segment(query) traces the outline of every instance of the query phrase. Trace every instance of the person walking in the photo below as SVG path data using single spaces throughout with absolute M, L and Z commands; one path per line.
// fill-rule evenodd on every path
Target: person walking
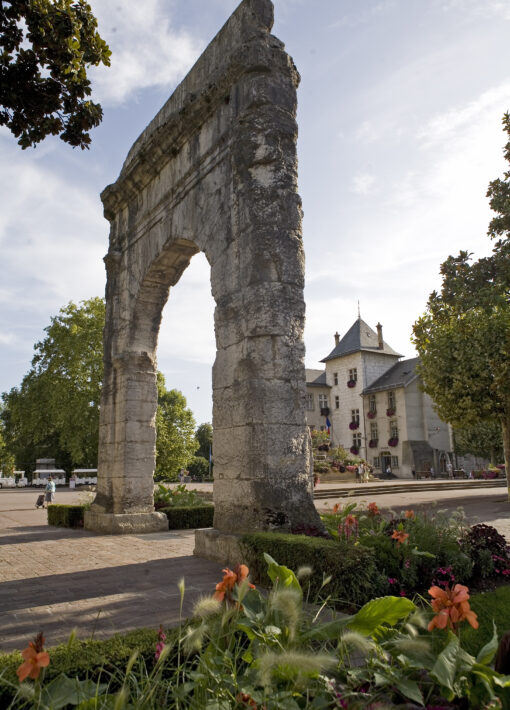
M 51 475 L 49 475 L 47 483 L 45 489 L 45 495 L 46 509 L 49 504 L 54 502 L 56 486 Z M 44 509 L 44 504 L 43 507 Z
M 360 469 L 357 465 L 355 468 L 355 475 L 356 481 L 358 484 L 361 480 L 360 475 Z

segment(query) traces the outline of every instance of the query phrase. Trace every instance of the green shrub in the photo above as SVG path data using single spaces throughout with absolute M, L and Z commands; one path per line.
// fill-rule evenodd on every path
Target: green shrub
M 48 524 L 54 526 L 67 527 L 74 528 L 83 527 L 84 521 L 84 512 L 90 508 L 89 504 L 76 505 L 56 504 L 50 504 L 47 509 L 47 516 Z
M 249 566 L 252 576 L 267 586 L 266 565 L 263 556 L 264 551 L 281 564 L 296 570 L 302 567 L 309 567 L 313 570 L 309 580 L 309 600 L 314 600 L 320 592 L 323 597 L 330 595 L 336 604 L 346 607 L 356 607 L 388 590 L 386 579 L 378 572 L 373 551 L 361 545 L 354 545 L 343 541 L 298 535 L 274 533 L 255 533 L 242 536 L 241 541 L 245 562 Z M 331 581 L 321 590 L 323 578 L 331 575 Z
M 186 506 L 171 506 L 160 509 L 160 512 L 166 513 L 169 523 L 169 529 L 187 529 L 212 527 L 213 523 L 214 510 L 214 506 L 210 504 L 202 504 L 204 505 Z
M 197 491 L 192 489 L 188 489 L 185 484 L 180 484 L 172 488 L 168 488 L 162 484 L 159 483 L 154 493 L 154 502 L 156 510 L 160 510 L 164 508 L 172 506 L 179 507 L 186 507 L 202 505 L 204 502 Z
M 70 677 L 78 676 L 82 679 L 86 676 L 95 681 L 102 675 L 104 680 L 108 681 L 108 676 L 124 669 L 132 653 L 136 650 L 150 668 L 153 664 L 157 632 L 150 629 L 141 629 L 118 635 L 106 640 L 91 640 L 81 641 L 75 640 L 69 644 L 63 644 L 49 649 L 50 664 L 45 670 L 45 677 L 48 681 L 62 673 Z M 12 682 L 15 687 L 19 686 L 16 670 L 23 660 L 19 651 L 0 655 L 0 675 L 2 679 Z M 0 707 L 7 707 L 14 697 L 15 689 L 0 683 Z M 116 689 L 114 683 L 112 689 Z

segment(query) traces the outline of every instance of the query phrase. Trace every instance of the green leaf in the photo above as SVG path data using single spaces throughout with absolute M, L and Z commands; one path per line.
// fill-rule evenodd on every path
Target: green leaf
M 302 635 L 302 640 L 331 640 L 338 639 L 341 633 L 346 628 L 348 621 L 353 617 L 349 616 L 346 616 L 330 622 L 324 623 L 311 629 Z
M 294 572 L 285 566 L 279 564 L 268 554 L 264 552 L 264 557 L 268 567 L 268 575 L 273 583 L 285 588 L 289 588 L 293 589 L 301 595 L 302 595 L 302 591 L 301 586 Z
M 364 635 L 370 636 L 374 636 L 381 626 L 385 624 L 390 626 L 394 626 L 398 622 L 406 618 L 411 612 L 415 611 L 416 607 L 413 602 L 406 598 L 390 596 L 374 599 L 366 604 L 353 616 L 347 622 L 347 627 Z
M 479 652 L 476 658 L 476 662 L 480 664 L 489 664 L 493 659 L 496 653 L 498 646 L 498 637 L 496 625 L 493 620 L 493 635 L 491 639 Z
M 53 710 L 59 710 L 67 705 L 77 705 L 97 696 L 102 694 L 107 686 L 103 684 L 98 686 L 97 684 L 90 680 L 81 681 L 76 678 L 72 679 L 68 678 L 65 674 L 61 674 L 42 689 L 42 697 L 43 703 Z
M 422 705 L 424 704 L 423 696 L 417 683 L 413 680 L 409 678 L 401 677 L 394 680 L 394 682 L 399 691 L 403 696 L 408 698 Z
M 454 692 L 454 685 L 457 675 L 461 674 L 472 669 L 475 659 L 464 651 L 460 646 L 459 639 L 451 632 L 448 633 L 449 642 L 439 655 L 435 664 L 431 671 L 431 675 L 443 686 Z

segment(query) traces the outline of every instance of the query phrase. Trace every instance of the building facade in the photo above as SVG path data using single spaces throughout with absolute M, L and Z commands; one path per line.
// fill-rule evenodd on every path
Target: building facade
M 326 370 L 307 370 L 307 411 L 308 423 L 311 428 L 325 429 L 329 419 L 332 445 L 340 445 L 367 460 L 378 473 L 390 471 L 397 477 L 412 478 L 412 471 L 444 471 L 448 463 L 452 462 L 452 439 L 449 426 L 437 416 L 429 396 L 422 392 L 416 369 L 418 358 L 405 360 L 383 340 L 382 327 L 379 323 L 374 331 L 359 317 L 342 339 L 336 332 L 333 350 L 323 360 Z

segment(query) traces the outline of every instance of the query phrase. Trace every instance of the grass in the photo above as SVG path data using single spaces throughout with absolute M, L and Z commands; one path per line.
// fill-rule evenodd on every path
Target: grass
M 478 614 L 479 627 L 477 631 L 464 623 L 461 633 L 461 639 L 462 645 L 470 654 L 475 655 L 493 636 L 493 619 L 496 624 L 499 638 L 505 631 L 510 630 L 510 585 L 504 585 L 493 591 L 474 594 L 470 597 L 471 608 Z

